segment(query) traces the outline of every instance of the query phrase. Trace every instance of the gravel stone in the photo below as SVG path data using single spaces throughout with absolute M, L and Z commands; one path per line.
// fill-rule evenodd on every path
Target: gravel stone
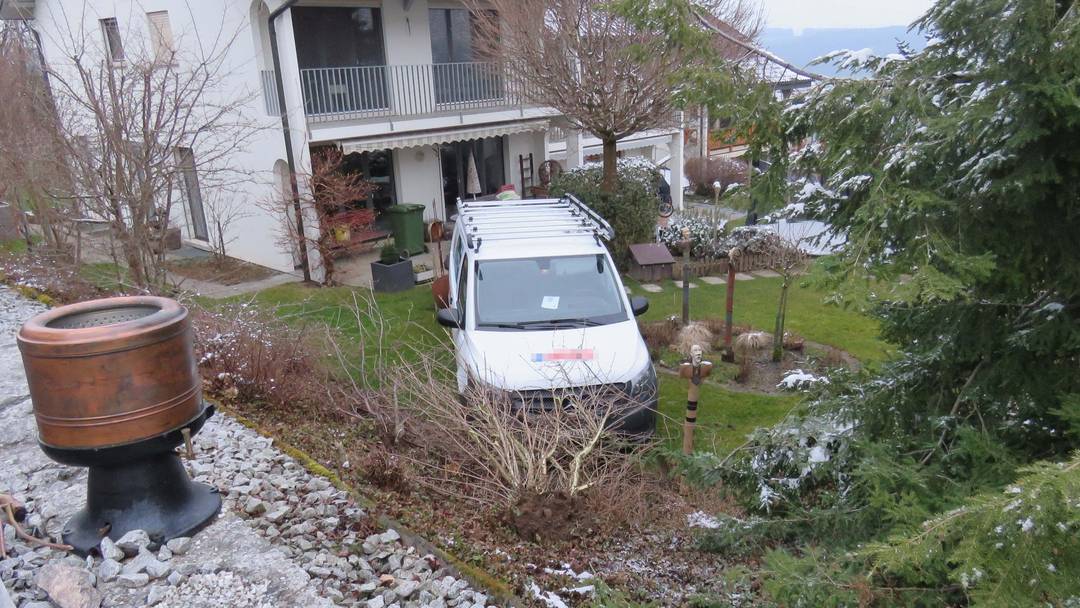
M 131 557 L 137 555 L 141 549 L 147 548 L 150 544 L 150 539 L 147 533 L 143 530 L 133 530 L 124 534 L 115 544 L 126 556 Z
M 63 563 L 52 563 L 41 568 L 36 577 L 37 586 L 47 593 L 48 597 L 60 608 L 100 608 L 102 601 L 102 596 L 94 586 L 94 575 L 88 570 L 81 566 L 74 566 Z
M 192 539 L 188 537 L 179 537 L 170 540 L 166 543 L 166 547 L 170 550 L 173 555 L 185 555 L 191 547 Z
M 99 546 L 99 550 L 103 558 L 119 561 L 125 558 L 125 552 L 118 547 L 116 545 L 110 538 L 104 536 Z
M 113 580 L 120 573 L 122 569 L 121 563 L 113 559 L 105 558 L 98 567 L 98 575 L 100 579 L 106 582 Z
M 115 579 L 118 585 L 128 588 L 139 588 L 144 586 L 148 583 L 150 579 L 149 575 L 142 573 L 121 573 Z

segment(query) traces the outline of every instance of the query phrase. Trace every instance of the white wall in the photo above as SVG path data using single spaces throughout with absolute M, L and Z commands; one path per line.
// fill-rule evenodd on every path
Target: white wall
M 443 195 L 441 179 L 441 163 L 439 153 L 431 146 L 393 150 L 393 157 L 398 203 L 423 204 L 426 208 L 424 214 L 425 220 L 432 219 L 443 212 L 441 203 Z
M 44 56 L 50 69 L 67 78 L 72 76 L 71 66 L 65 58 L 77 47 L 85 47 L 93 55 L 105 57 L 99 18 L 117 18 L 127 55 L 132 56 L 149 47 L 147 12 L 167 10 L 182 70 L 191 57 L 210 50 L 217 40 L 232 40 L 222 62 L 222 71 L 228 75 L 226 86 L 206 93 L 206 100 L 220 102 L 244 99 L 242 117 L 256 122 L 261 129 L 240 149 L 229 158 L 229 167 L 248 176 L 246 182 L 225 191 L 203 193 L 204 205 L 210 206 L 216 200 L 229 200 L 246 215 L 234 222 L 226 238 L 230 255 L 279 270 L 293 270 L 292 254 L 279 241 L 281 219 L 261 208 L 261 204 L 280 194 L 273 176 L 274 163 L 285 156 L 279 118 L 266 116 L 261 97 L 255 34 L 251 29 L 252 3 L 234 2 L 214 3 L 214 10 L 194 10 L 190 2 L 181 0 L 37 0 L 34 26 L 41 35 Z M 186 239 L 191 238 L 189 214 L 182 202 L 173 207 L 173 224 L 183 226 Z M 198 164 L 200 146 L 197 142 L 193 149 Z

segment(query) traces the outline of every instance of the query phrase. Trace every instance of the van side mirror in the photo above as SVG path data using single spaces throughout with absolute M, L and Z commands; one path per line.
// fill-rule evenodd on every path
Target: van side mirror
M 640 296 L 635 296 L 630 299 L 631 308 L 634 316 L 640 316 L 649 310 L 649 302 L 647 298 Z
M 444 327 L 462 329 L 464 324 L 464 320 L 457 309 L 449 308 L 440 308 L 436 314 L 436 319 L 439 325 Z

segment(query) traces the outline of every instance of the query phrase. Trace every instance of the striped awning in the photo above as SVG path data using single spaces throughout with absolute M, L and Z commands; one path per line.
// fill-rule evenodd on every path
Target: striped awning
M 518 133 L 536 131 L 543 131 L 549 129 L 549 120 L 530 120 L 480 125 L 472 127 L 412 132 L 390 135 L 383 135 L 345 140 L 340 142 L 341 149 L 344 154 L 390 149 L 402 149 L 492 137 L 496 137 Z

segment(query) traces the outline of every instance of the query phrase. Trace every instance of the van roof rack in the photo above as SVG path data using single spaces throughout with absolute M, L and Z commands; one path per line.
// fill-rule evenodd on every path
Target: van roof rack
M 459 220 L 462 224 L 468 247 L 477 252 L 484 240 L 497 241 L 537 238 L 554 238 L 572 236 L 593 236 L 600 245 L 601 239 L 611 241 L 614 237 L 614 231 L 609 223 L 573 195 L 568 193 L 558 199 L 530 199 L 506 201 L 458 201 Z

